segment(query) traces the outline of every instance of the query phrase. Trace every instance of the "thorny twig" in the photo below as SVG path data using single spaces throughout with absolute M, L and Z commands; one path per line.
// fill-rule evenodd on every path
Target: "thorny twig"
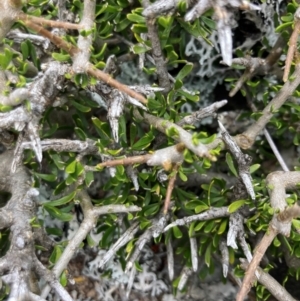
M 238 169 L 240 178 L 241 178 L 243 183 L 244 183 L 246 189 L 252 200 L 255 200 L 255 193 L 252 184 L 252 179 L 251 177 L 249 167 L 250 169 L 251 160 L 252 160 L 250 156 L 241 152 L 241 150 L 237 144 L 231 137 L 225 128 L 220 121 L 219 122 L 218 120 L 221 131 L 222 137 L 226 145 L 229 149 L 231 153 L 232 153 L 238 164 Z
M 224 278 L 226 278 L 228 273 L 229 267 L 229 253 L 226 241 L 222 239 L 221 240 L 219 244 L 219 249 L 221 253 L 221 261 L 223 270 L 223 274 Z
M 238 212 L 234 212 L 234 213 L 230 215 L 229 222 L 229 229 L 227 235 L 227 246 L 231 246 L 233 249 L 237 249 L 238 247 L 236 241 L 236 240 L 239 236 L 240 231 L 243 236 L 244 232 L 243 221 L 243 216 Z
M 192 270 L 193 272 L 197 272 L 198 268 L 198 256 L 197 239 L 194 237 L 190 237 L 190 242 L 191 256 L 192 266 Z
M 257 267 L 258 278 L 257 280 L 268 289 L 269 292 L 279 301 L 296 301 L 287 291 L 287 290 L 271 276 L 267 273 L 266 273 L 259 267 Z M 240 259 L 241 263 L 241 267 L 245 270 L 247 270 L 249 265 L 249 263 L 242 259 Z
M 263 132 L 265 137 L 271 148 L 275 156 L 283 171 L 289 171 L 289 169 L 286 164 L 276 145 L 273 140 L 267 128 L 264 128 Z M 253 112 L 257 112 L 258 111 L 255 105 L 255 104 L 250 101 L 248 101 L 249 104 Z
M 246 69 L 242 76 L 240 77 L 236 83 L 234 88 L 230 91 L 229 96 L 232 97 L 241 89 L 244 83 L 248 80 L 252 78 L 257 71 L 257 69 L 265 65 L 266 63 L 265 59 L 257 58 L 253 58 L 249 56 L 244 57 L 246 58 L 236 58 L 232 60 L 233 65 L 234 64 L 241 65 L 246 67 Z
M 278 233 L 289 236 L 290 232 L 291 224 L 292 219 L 300 215 L 300 207 L 296 204 L 292 207 L 288 207 L 285 199 L 286 193 L 286 189 L 295 189 L 298 183 L 300 183 L 300 172 L 273 172 L 267 176 L 267 185 L 270 197 L 271 205 L 275 212 L 279 209 L 279 213 L 274 214 L 272 221 L 270 222 L 268 230 L 255 250 L 252 260 L 249 265 L 240 290 L 235 301 L 243 301 L 252 284 L 255 271 L 267 249 Z
M 192 273 L 192 269 L 188 267 L 185 266 L 182 270 L 180 275 L 180 279 L 177 287 L 179 290 L 183 290 L 183 289 L 186 284 L 188 280 L 188 279 Z
M 146 22 L 148 30 L 148 38 L 150 39 L 152 48 L 151 48 L 154 60 L 155 60 L 156 72 L 158 77 L 159 85 L 160 87 L 164 88 L 164 93 L 168 93 L 171 89 L 171 84 L 168 75 L 168 73 L 165 60 L 163 54 L 161 46 L 157 28 L 156 27 L 155 20 L 156 19 L 147 17 Z M 145 8 L 149 7 L 151 1 L 147 0 L 143 0 L 142 2 L 144 7 Z
M 291 94 L 293 93 L 300 83 L 300 65 L 296 65 L 295 71 L 292 76 L 294 77 L 294 81 L 288 81 L 283 85 L 281 89 L 273 99 L 267 105 L 263 110 L 260 118 L 254 123 L 242 134 L 236 137 L 237 139 L 238 145 L 245 149 L 249 148 L 254 142 L 258 134 L 263 130 L 274 114 L 274 112 L 278 110 L 286 101 Z
M 257 58 L 253 58 L 249 56 L 242 58 L 234 58 L 231 63 L 235 64 L 245 66 L 246 68 L 243 74 L 236 83 L 234 88 L 230 91 L 229 96 L 232 97 L 240 90 L 245 82 L 253 77 L 257 74 L 266 74 L 271 71 L 273 66 L 277 62 L 281 55 L 286 42 L 282 36 L 279 36 L 275 44 L 269 54 L 265 59 Z
M 34 149 L 37 155 L 37 157 L 41 162 L 41 152 L 47 147 L 43 142 L 39 140 L 37 129 L 38 120 L 35 120 L 34 123 L 30 123 L 28 127 L 28 134 L 31 138 L 31 142 L 22 143 L 22 145 L 26 145 L 30 148 Z M 219 216 L 219 214 L 224 214 L 221 216 L 228 216 L 226 212 L 223 211 L 224 206 L 223 208 L 215 208 L 208 211 L 197 216 L 197 219 L 204 220 L 208 218 L 214 218 Z M 289 220 L 293 217 L 298 214 L 299 209 L 296 205 L 295 208 L 287 209 L 277 216 L 278 221 L 281 222 Z M 64 44 L 63 40 L 59 40 L 59 38 L 52 37 L 52 41 L 56 41 L 57 45 L 61 45 L 62 49 L 68 49 L 72 55 L 77 56 L 79 50 L 75 48 L 70 47 L 68 44 Z M 153 165 L 164 165 L 163 162 L 166 162 L 159 158 L 163 152 L 161 150 L 151 157 Z M 12 220 L 10 216 L 11 212 L 5 212 L 5 218 L 1 219 L 1 224 L 3 227 L 11 225 Z M 104 214 L 110 211 L 105 207 L 100 207 L 102 208 L 93 209 L 94 214 Z M 219 32 L 224 31 L 224 27 L 226 27 L 224 36 L 228 36 L 228 32 L 229 25 L 227 24 L 228 18 L 224 22 L 220 24 L 225 26 L 219 28 Z M 19 131 L 23 129 L 25 121 L 27 121 L 27 115 L 24 114 L 24 120 L 19 121 L 15 128 L 19 128 Z M 162 232 L 166 222 L 163 216 L 163 222 L 161 222 L 162 226 L 153 233 L 152 232 L 153 236 L 158 235 Z M 216 14 L 219 19 L 224 19 L 225 10 L 224 12 L 223 6 L 220 11 L 216 10 Z M 182 281 L 180 281 L 179 288 L 183 287 L 184 279 L 189 272 L 187 269 L 183 274 Z M 55 279 L 53 283 L 55 283 L 54 287 L 55 287 L 58 292 L 62 289 L 57 286 L 57 280 Z M 42 29 L 37 27 L 34 27 L 40 31 L 49 36 L 49 33 Z M 178 222 L 178 224 L 183 224 L 188 223 L 191 221 L 187 219 L 182 223 L 182 221 Z M 114 207 L 115 210 L 125 210 L 122 206 L 120 207 Z M 167 129 L 161 124 L 157 126 L 165 131 Z M 84 61 L 87 65 L 88 71 L 91 66 L 88 62 L 88 60 Z M 227 42 L 220 48 L 229 48 Z M 0 260 L 0 267 L 5 269 L 9 267 L 2 265 Z M 142 240 L 139 246 L 143 246 L 145 242 Z M 227 64 L 230 60 L 230 57 L 226 57 Z M 47 278 L 44 273 L 40 272 L 40 274 Z M 150 117 L 149 120 L 151 119 L 151 124 L 158 120 L 153 121 Z M 220 212 L 216 213 L 216 209 L 220 209 Z M 174 151 L 174 148 L 170 148 L 169 151 Z M 85 72 L 85 67 L 80 70 Z M 182 160 L 182 156 L 178 156 L 179 159 Z M 128 212 L 129 208 L 127 207 L 125 212 Z M 283 231 L 287 234 L 287 228 Z M 64 299 L 69 300 L 68 297 L 63 297 Z M 171 228 L 170 225 L 164 230 Z M 110 80 L 106 77 L 108 84 Z M 80 232 L 81 236 L 85 230 Z M 169 125 L 173 128 L 173 123 Z M 208 147 L 206 150 L 207 151 L 211 150 Z M 51 279 L 49 277 L 49 282 L 53 281 Z M 203 0 L 201 4 L 206 3 Z M 25 22 L 32 22 L 32 18 L 31 20 Z M 181 135 L 186 134 L 181 132 L 180 132 Z M 28 198 L 28 202 L 30 203 L 30 198 Z M 10 115 L 2 115 L 6 117 Z M 181 150 L 183 145 L 180 145 Z M 31 24 L 32 28 L 35 26 Z M 69 148 L 73 150 L 74 152 L 74 148 Z M 17 165 L 15 169 L 19 168 Z M 99 78 L 102 77 L 98 74 Z M 41 108 L 40 113 L 43 111 Z M 61 151 L 64 148 L 60 148 Z M 73 248 L 74 246 L 74 240 L 73 242 Z M 256 136 L 258 133 L 256 131 Z M 82 142 L 81 146 L 84 144 Z M 48 145 L 49 149 L 51 147 Z M 243 240 L 243 245 L 245 242 Z M 109 209 L 112 210 L 112 207 Z M 131 165 L 133 161 L 132 159 Z M 24 204 L 26 205 L 26 201 Z M 195 243 L 191 243 L 191 245 Z M 194 263 L 194 267 L 196 266 Z M 16 113 L 17 111 L 13 112 Z M 169 158 L 169 156 L 166 157 Z
M 89 195 L 84 191 L 78 192 L 78 196 L 81 200 L 81 206 L 84 213 L 84 219 L 75 235 L 69 242 L 67 246 L 59 259 L 56 263 L 52 271 L 56 277 L 59 277 L 62 272 L 66 267 L 69 262 L 76 251 L 89 232 L 94 228 L 96 223 L 99 216 L 104 214 L 126 212 L 134 212 L 142 210 L 136 206 L 131 206 L 127 207 L 124 205 L 110 205 L 98 207 L 93 207 Z M 49 286 L 46 286 L 43 290 L 42 297 L 46 298 L 50 290 Z
M 78 39 L 77 46 L 79 51 L 73 56 L 73 70 L 77 73 L 84 73 L 89 62 L 91 53 L 91 49 L 93 40 L 92 34 L 85 37 L 80 35 Z M 96 2 L 94 1 L 84 0 L 84 5 L 82 18 L 80 24 L 86 31 L 92 31 L 93 25 L 94 25 L 95 15 Z
M 77 24 L 66 22 L 51 20 L 46 19 L 42 17 L 39 17 L 28 15 L 24 13 L 19 13 L 17 20 L 25 22 L 30 21 L 31 21 L 37 24 L 38 25 L 48 27 L 62 28 L 65 29 L 78 29 L 76 30 L 84 29 L 84 25 L 82 24 Z
M 193 222 L 194 221 L 201 221 L 213 219 L 223 217 L 230 216 L 230 214 L 228 211 L 228 207 L 220 207 L 218 208 L 213 208 L 199 214 L 186 217 L 182 218 L 183 219 L 178 219 L 167 226 L 165 227 L 164 232 L 165 232 L 174 227 L 178 226 L 187 225 Z
M 298 7 L 294 15 L 294 29 L 290 37 L 289 44 L 288 52 L 287 53 L 285 66 L 283 78 L 283 80 L 285 83 L 288 79 L 289 74 L 292 63 L 295 53 L 297 53 L 297 47 L 296 49 L 297 43 L 297 41 L 300 29 L 300 8 Z
M 127 262 L 126 266 L 125 271 L 127 274 L 130 270 L 130 278 L 128 282 L 126 295 L 129 296 L 132 287 L 133 281 L 133 277 L 135 273 L 136 269 L 134 265 L 134 264 L 138 259 L 142 250 L 147 242 L 149 242 L 152 237 L 155 238 L 162 234 L 167 223 L 170 217 L 168 214 L 159 214 L 161 215 L 153 220 L 152 221 L 152 226 L 145 231 L 139 238 L 135 244 L 135 248 L 128 261 Z
M 103 81 L 108 84 L 122 91 L 132 97 L 136 99 L 145 104 L 147 103 L 147 99 L 140 94 L 132 90 L 127 86 L 120 83 L 107 74 L 100 70 L 95 68 L 91 63 L 87 63 L 82 71 L 86 72 L 90 75 L 98 79 Z M 33 30 L 47 38 L 59 48 L 64 50 L 71 55 L 72 59 L 79 53 L 79 49 L 71 44 L 65 41 L 59 37 L 54 35 L 45 29 L 30 20 L 23 21 L 27 27 Z
M 219 101 L 215 102 L 212 104 L 195 112 L 194 112 L 190 115 L 186 116 L 176 123 L 179 126 L 189 125 L 193 125 L 198 122 L 207 117 L 216 115 L 216 111 L 218 110 L 227 104 L 229 102 L 226 100 L 221 100 L 223 101 Z
M 286 164 L 274 142 L 270 134 L 269 135 L 269 131 L 265 128 L 264 130 L 264 134 L 275 156 L 283 171 L 289 171 L 289 169 Z
M 151 154 L 147 154 L 143 155 L 135 156 L 107 161 L 100 163 L 95 167 L 86 166 L 86 170 L 94 170 L 96 171 L 102 168 L 107 167 L 111 167 L 121 165 L 125 166 L 128 165 L 147 163 L 150 166 L 163 166 L 167 171 L 173 166 L 171 164 L 182 163 L 183 159 L 183 153 L 184 148 L 181 144 L 177 144 L 177 145 L 158 150 Z
M 182 142 L 183 146 L 187 148 L 193 152 L 197 155 L 201 157 L 206 157 L 213 161 L 217 158 L 210 154 L 210 149 L 207 148 L 206 145 L 200 143 L 197 145 L 195 145 L 192 139 L 192 135 L 191 134 L 174 123 L 171 122 L 147 113 L 145 112 L 141 115 L 138 110 L 134 110 L 133 113 L 136 118 L 141 121 L 144 121 L 152 125 L 157 129 L 163 133 L 166 133 L 169 129 L 174 129 L 176 133 L 172 138 L 177 141 Z
M 166 243 L 167 255 L 168 269 L 168 273 L 170 281 L 172 281 L 174 277 L 174 255 L 172 242 L 172 238 L 173 237 L 169 236 L 167 241 Z
M 119 140 L 119 119 L 124 112 L 124 108 L 127 103 L 131 103 L 133 105 L 141 108 L 146 111 L 148 109 L 133 98 L 124 93 L 117 89 L 113 88 L 102 82 L 98 82 L 95 86 L 91 87 L 91 90 L 97 93 L 104 99 L 108 109 L 108 113 L 107 115 L 112 131 L 113 136 L 115 141 L 118 142 Z M 115 61 L 115 56 L 110 56 L 107 61 L 107 63 L 104 72 L 111 74 L 115 74 L 117 67 Z M 147 86 L 142 87 L 129 87 L 135 92 L 142 93 L 146 95 L 153 93 L 158 88 Z M 78 61 L 81 62 L 81 60 Z
M 110 248 L 106 254 L 104 255 L 99 264 L 99 268 L 102 269 L 107 262 L 115 255 L 118 250 L 132 239 L 134 238 L 134 236 L 139 229 L 137 221 L 136 223 L 132 224 L 122 235 Z
M 176 179 L 177 174 L 179 167 L 179 166 L 177 163 L 173 168 L 170 176 L 165 199 L 163 213 L 166 214 L 168 212 L 171 200 L 172 192 L 174 188 L 174 186 Z
M 20 43 L 26 40 L 27 39 L 29 40 L 34 44 L 39 46 L 40 44 L 46 52 L 48 49 L 51 43 L 50 42 L 47 38 L 35 35 L 36 34 L 31 34 L 23 33 L 17 30 L 13 30 L 9 32 L 8 37 L 12 39 L 17 43 Z
M 237 0 L 239 1 L 229 1 L 231 0 L 219 1 L 202 0 L 194 2 L 194 6 L 185 16 L 185 21 L 192 21 L 198 18 L 209 9 L 212 8 L 214 9 L 214 18 L 217 22 L 217 27 L 219 39 L 223 60 L 226 64 L 230 66 L 232 62 L 232 35 L 231 31 L 232 23 L 231 25 L 232 17 L 232 8 L 239 8 L 245 10 L 260 10 L 259 6 L 252 4 L 247 1 Z M 176 6 L 179 1 L 177 0 L 175 1 L 171 0 L 169 1 L 161 0 L 146 6 L 142 14 L 148 18 L 154 18 L 164 13 L 172 11 L 176 8 Z M 230 6 L 231 10 L 227 8 Z

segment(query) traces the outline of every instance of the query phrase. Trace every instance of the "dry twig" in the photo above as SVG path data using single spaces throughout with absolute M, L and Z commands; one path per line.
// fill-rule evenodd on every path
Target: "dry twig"
M 103 81 L 109 85 L 114 87 L 145 104 L 147 104 L 147 99 L 140 94 L 134 91 L 127 86 L 121 83 L 114 79 L 109 75 L 98 69 L 90 63 L 87 63 L 84 71 L 98 79 Z M 59 48 L 64 50 L 71 55 L 72 58 L 76 57 L 80 50 L 75 46 L 65 41 L 59 37 L 53 34 L 39 25 L 35 24 L 32 20 L 25 20 L 24 23 L 28 28 L 30 28 L 43 36 L 47 38 Z
M 254 279 L 254 274 L 264 254 L 271 243 L 278 233 L 279 233 L 289 237 L 291 225 L 291 220 L 300 214 L 300 207 L 296 204 L 292 207 L 288 207 L 285 199 L 286 189 L 295 189 L 298 183 L 300 183 L 300 172 L 273 172 L 267 176 L 267 185 L 270 197 L 271 205 L 275 212 L 279 209 L 280 213 L 274 215 L 272 221 L 270 222 L 268 230 L 255 250 L 253 258 L 248 267 L 240 291 L 237 296 L 236 301 L 242 301 L 250 289 Z
M 294 29 L 290 37 L 289 44 L 288 52 L 287 53 L 285 67 L 284 71 L 283 80 L 285 82 L 287 81 L 294 56 L 297 51 L 297 41 L 300 29 L 300 8 L 298 8 L 295 13 L 294 18 Z
M 174 186 L 176 179 L 177 174 L 179 167 L 178 163 L 177 165 L 176 163 L 172 170 L 172 172 L 170 176 L 168 185 L 165 199 L 163 213 L 166 214 L 167 214 L 170 204 L 171 200 L 172 192 L 174 188 Z

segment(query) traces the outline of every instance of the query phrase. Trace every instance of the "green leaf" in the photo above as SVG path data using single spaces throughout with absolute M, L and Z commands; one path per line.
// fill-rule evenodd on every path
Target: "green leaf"
M 299 230 L 300 228 L 300 220 L 294 219 L 293 218 L 292 223 L 293 227 L 297 230 Z
M 50 154 L 51 157 L 55 164 L 58 168 L 58 169 L 63 170 L 65 169 L 65 161 L 64 163 L 58 154 Z
M 230 204 L 228 208 L 228 212 L 231 213 L 235 212 L 236 211 L 247 202 L 244 200 L 239 200 L 237 201 L 236 201 Z
M 140 229 L 142 230 L 148 228 L 151 224 L 151 222 L 149 221 L 142 221 L 140 224 Z
M 52 253 L 49 259 L 49 261 L 53 264 L 54 264 L 58 261 L 61 256 L 62 252 L 62 247 L 57 245 L 56 246 L 55 245 Z
M 226 161 L 229 168 L 235 177 L 238 177 L 238 174 L 236 170 L 231 156 L 230 153 L 226 153 Z
M 145 17 L 142 16 L 137 14 L 127 14 L 127 19 L 133 22 L 138 23 L 145 23 Z
M 137 137 L 137 128 L 136 124 L 132 122 L 130 125 L 130 145 L 131 147 L 134 143 Z
M 172 228 L 173 230 L 174 237 L 177 238 L 177 239 L 182 237 L 182 233 L 180 229 L 176 226 Z
M 127 243 L 125 251 L 127 252 L 125 253 L 129 253 L 134 249 L 135 245 L 136 239 L 133 239 Z
M 211 233 L 213 230 L 216 224 L 214 220 L 210 221 L 207 221 L 204 229 L 204 233 Z
M 138 34 L 145 33 L 147 33 L 147 28 L 145 24 L 139 23 L 141 24 L 134 24 L 131 28 L 132 32 L 135 33 L 135 36 L 138 42 L 142 42 L 142 39 L 139 39 L 137 38 Z
M 179 137 L 179 132 L 177 128 L 173 126 L 170 126 L 172 127 L 166 129 L 166 134 L 167 136 L 172 138 L 174 139 L 178 139 Z
M 197 214 L 201 212 L 209 209 L 209 206 L 205 204 L 203 205 L 198 205 L 195 209 L 195 213 Z
M 34 175 L 37 177 L 49 182 L 54 182 L 57 178 L 57 176 L 52 174 L 42 174 L 34 172 Z
M 63 232 L 62 229 L 56 228 L 48 228 L 47 226 L 46 230 L 47 234 L 52 235 L 58 236 L 61 237 L 63 236 Z
M 152 132 L 150 132 L 146 134 L 140 139 L 135 143 L 133 144 L 132 149 L 135 150 L 143 150 L 149 146 L 154 139 L 155 138 Z
M 250 174 L 254 173 L 254 172 L 260 168 L 260 164 L 255 164 L 251 166 L 250 169 Z
M 76 159 L 74 160 L 67 166 L 65 170 L 67 172 L 65 173 L 71 174 L 75 173 L 76 167 L 76 163 L 77 163 Z
M 171 26 L 174 20 L 174 17 L 172 16 L 160 16 L 158 19 L 158 23 L 164 27 L 165 28 L 167 28 Z
M 85 132 L 80 128 L 79 127 L 75 127 L 74 130 L 76 134 L 79 138 L 80 139 L 84 141 L 86 140 L 87 136 Z
M 96 17 L 97 17 L 101 14 L 107 10 L 108 4 L 109 3 L 104 3 L 100 5 L 96 5 Z
M 143 269 L 139 263 L 137 262 L 139 261 L 135 261 L 134 265 L 135 263 L 135 267 L 138 272 L 142 272 L 143 270 Z
M 44 204 L 44 209 L 52 216 L 56 218 L 65 222 L 71 221 L 73 218 L 73 214 L 65 213 L 53 206 L 48 205 Z
M 77 74 L 74 76 L 74 80 L 75 84 L 82 87 L 82 88 L 86 88 L 87 87 L 89 83 L 88 81 L 88 77 L 87 75 L 83 73 L 84 74 Z M 74 106 L 79 110 L 84 112 L 88 112 L 87 110 L 91 108 L 86 109 L 83 105 L 81 109 L 80 104 L 77 105 L 77 107 L 76 104 Z
M 105 248 L 108 247 L 113 239 L 115 230 L 117 228 L 113 227 L 109 227 L 104 233 L 101 241 L 100 242 L 100 246 L 101 248 Z
M 94 173 L 92 171 L 88 171 L 87 173 L 86 171 L 85 178 L 85 182 L 87 187 L 90 187 L 91 183 L 92 184 L 94 180 Z
M 178 89 L 178 93 L 183 96 L 187 98 L 187 99 L 192 101 L 194 102 L 198 102 L 199 100 L 199 95 L 196 95 L 180 89 L 179 91 Z
M 219 229 L 218 230 L 217 234 L 220 235 L 224 233 L 227 227 L 228 221 L 227 219 L 224 219 L 220 225 Z
M 162 114 L 164 113 L 166 108 L 165 106 L 166 106 L 164 101 L 162 99 L 161 101 L 157 99 L 154 99 L 150 98 L 148 102 L 148 108 L 153 112 L 157 112 Z
M 72 192 L 66 196 L 63 197 L 57 200 L 52 201 L 44 203 L 44 204 L 42 205 L 47 206 L 49 205 L 54 207 L 56 206 L 60 206 L 68 203 L 72 200 L 73 200 L 76 194 L 76 191 L 74 191 Z
M 150 50 L 151 48 L 145 45 L 138 44 L 133 46 L 132 45 L 132 49 L 133 53 L 137 54 L 141 54 L 146 52 Z
M 281 20 L 284 22 L 293 22 L 294 21 L 294 17 L 293 14 L 289 13 L 283 16 L 281 16 Z
M 109 21 L 101 24 L 102 25 L 99 31 L 98 32 L 99 37 L 103 39 L 106 39 L 112 35 L 112 33 L 114 25 L 110 22 Z
M 277 247 L 279 247 L 281 244 L 280 240 L 276 237 L 275 237 L 273 241 L 273 245 Z
M 292 26 L 294 22 L 292 20 L 291 22 L 283 23 L 278 26 L 275 31 L 277 33 L 278 33 L 286 29 L 287 28 Z
M 120 154 L 121 153 L 123 149 L 121 148 L 119 149 L 108 149 L 106 150 L 108 154 L 113 155 L 111 156 L 116 156 Z
M 194 36 L 198 38 L 201 37 L 203 38 L 205 42 L 212 46 L 213 46 L 212 42 L 208 39 L 206 38 L 209 33 L 199 22 L 199 20 L 196 20 L 193 25 L 182 20 L 178 19 L 179 22 L 184 29 L 189 33 Z
M 0 65 L 3 70 L 6 70 L 10 63 L 12 59 L 13 55 L 11 51 L 9 49 L 5 48 L 4 53 L 0 53 Z
M 199 141 L 203 144 L 207 144 L 211 143 L 216 139 L 217 135 L 215 134 L 212 135 L 208 137 L 199 138 Z
M 129 21 L 131 20 L 125 19 L 123 19 L 123 20 L 117 23 L 115 29 L 116 32 L 121 32 L 127 28 L 130 24 L 133 24 Z
M 22 57 L 23 55 L 23 60 L 26 60 L 28 58 L 29 54 L 29 49 L 27 41 L 23 42 L 25 41 L 23 41 L 20 46 L 21 47 Z
M 4 112 L 8 112 L 12 110 L 14 108 L 11 106 L 5 105 L 1 105 L 0 103 L 0 111 L 6 113 Z
M 209 267 L 210 267 L 212 255 L 212 249 L 211 251 L 212 246 L 211 242 L 206 249 L 205 254 L 205 264 Z
M 93 240 L 90 234 L 88 234 L 86 239 L 87 239 L 88 246 L 92 248 L 93 247 L 96 245 L 95 241 Z
M 179 175 L 180 179 L 184 182 L 186 182 L 188 178 L 187 177 L 182 171 L 179 171 Z
M 195 227 L 196 222 L 192 222 L 190 226 L 189 225 L 189 230 L 188 231 L 189 237 L 194 237 L 195 233 L 194 229 Z
M 145 217 L 150 216 L 155 214 L 159 211 L 160 207 L 160 204 L 153 204 L 145 206 L 144 210 L 143 208 L 144 214 L 144 216 L 147 216 Z
M 79 34 L 84 37 L 86 37 L 90 35 L 94 32 L 94 28 L 93 28 L 89 30 L 82 29 L 84 30 L 80 30 Z
M 64 270 L 61 275 L 60 278 L 60 283 L 64 288 L 66 286 L 68 281 L 67 276 L 65 270 Z
M 76 177 L 79 177 L 84 172 L 84 168 L 82 164 L 80 163 L 82 162 L 77 161 L 76 165 L 76 169 L 75 173 Z
M 101 121 L 96 117 L 92 117 L 92 121 L 93 123 L 96 127 L 96 129 L 100 136 L 100 138 L 105 139 L 111 139 L 110 136 L 110 128 L 107 122 L 103 122 Z
M 96 60 L 99 61 L 103 60 L 105 52 L 106 52 L 107 47 L 107 43 L 104 43 L 100 51 L 97 53 L 92 54 L 92 58 L 98 59 Z
M 65 181 L 65 184 L 68 186 L 73 183 L 77 180 L 76 174 L 75 173 L 73 174 L 69 174 Z
M 172 286 L 175 288 L 177 288 L 179 284 L 181 276 L 180 278 L 180 276 L 178 277 L 172 282 Z
M 59 126 L 56 122 L 55 124 L 52 124 L 50 128 L 44 132 L 43 131 L 42 137 L 45 138 L 52 137 L 54 133 L 58 130 Z
M 174 85 L 174 89 L 177 90 L 181 88 L 182 88 L 183 84 L 183 82 L 181 80 L 177 79 L 176 80 Z
M 178 55 L 175 51 L 173 46 L 171 45 L 167 45 L 165 48 L 165 49 L 167 52 L 167 59 L 169 62 L 169 64 L 175 64 L 177 65 Z
M 187 76 L 192 70 L 193 68 L 193 64 L 191 63 L 187 63 L 179 72 L 176 77 L 176 79 L 181 80 Z
M 60 62 L 63 62 L 70 61 L 71 58 L 69 54 L 55 53 L 56 52 L 52 53 L 52 57 L 56 60 Z
M 210 29 L 214 30 L 216 29 L 216 25 L 215 21 L 210 18 L 209 18 L 205 16 L 201 16 L 201 22 L 202 20 L 204 24 L 205 22 L 205 26 L 206 24 Z
M 37 219 L 36 217 L 33 218 L 29 220 L 30 225 L 34 228 L 40 228 L 41 226 L 41 225 Z
M 83 105 L 77 102 L 73 101 L 71 101 L 72 104 L 75 108 L 84 113 L 90 112 L 91 108 Z

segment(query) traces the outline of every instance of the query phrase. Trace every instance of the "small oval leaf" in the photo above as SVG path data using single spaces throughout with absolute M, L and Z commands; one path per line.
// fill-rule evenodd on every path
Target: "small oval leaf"
M 238 174 L 235 168 L 232 157 L 231 156 L 229 153 L 226 153 L 226 161 L 229 168 L 234 175 L 234 176 L 238 177 Z
M 244 205 L 246 201 L 244 200 L 239 200 L 237 201 L 236 201 L 229 205 L 228 210 L 229 213 L 232 213 L 236 211 L 242 206 Z

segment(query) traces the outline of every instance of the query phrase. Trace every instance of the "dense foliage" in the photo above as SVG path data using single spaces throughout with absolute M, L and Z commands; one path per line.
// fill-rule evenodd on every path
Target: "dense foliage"
M 270 292 L 279 300 L 294 300 L 300 296 L 293 288 L 300 275 L 300 223 L 297 203 L 299 179 L 299 88 L 300 76 L 297 43 L 299 21 L 297 1 L 266 1 L 214 0 L 186 1 L 84 0 L 33 0 L 23 1 L 3 0 L 0 6 L 0 91 L 0 141 L 2 145 L 0 168 L 1 179 L 0 250 L 1 300 L 45 300 L 50 292 L 47 282 L 58 295 L 53 299 L 72 300 L 67 291 L 79 290 L 79 275 L 72 273 L 72 259 L 81 254 L 84 268 L 80 271 L 87 282 L 93 279 L 98 283 L 97 295 L 75 295 L 74 300 L 122 300 L 122 289 L 132 301 L 134 291 L 157 298 L 167 293 L 175 295 L 189 287 L 188 279 L 194 275 L 200 282 L 217 268 L 222 265 L 224 281 L 229 275 L 238 286 L 249 264 L 238 261 L 245 256 L 250 263 L 256 247 L 263 236 L 272 238 L 261 254 L 260 280 L 251 289 L 257 300 L 268 300 Z M 163 259 L 155 272 L 153 260 L 158 253 Z M 104 286 L 112 283 L 119 289 L 108 294 Z M 269 286 L 271 274 L 282 284 Z M 284 66 L 289 72 L 282 80 Z M 279 188 L 281 199 L 275 200 Z M 149 284 L 147 277 L 156 279 Z M 284 173 L 272 173 L 282 169 Z

